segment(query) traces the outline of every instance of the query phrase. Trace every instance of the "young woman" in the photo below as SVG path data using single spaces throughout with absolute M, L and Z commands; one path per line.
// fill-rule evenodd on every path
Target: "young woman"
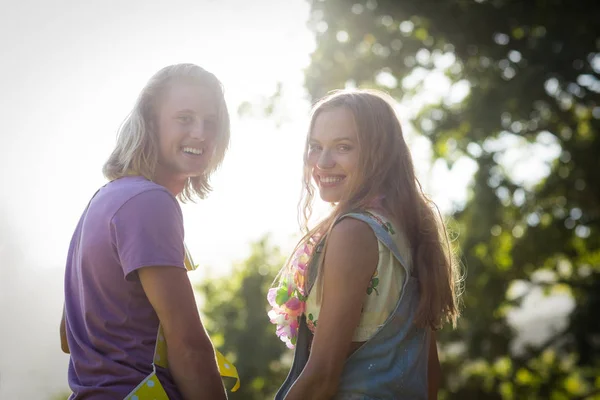
M 275 399 L 417 399 L 436 398 L 440 372 L 434 333 L 446 320 L 455 323 L 458 316 L 455 267 L 446 232 L 436 206 L 425 196 L 415 175 L 413 163 L 390 98 L 378 91 L 335 92 L 317 103 L 313 112 L 306 144 L 303 207 L 305 236 L 280 274 L 279 285 L 269 291 L 268 300 L 273 308 L 269 313 L 272 322 L 278 325 L 277 335 L 292 348 L 296 347 L 293 367 Z M 333 204 L 331 214 L 310 230 L 307 226 L 315 190 L 315 183 L 322 200 Z

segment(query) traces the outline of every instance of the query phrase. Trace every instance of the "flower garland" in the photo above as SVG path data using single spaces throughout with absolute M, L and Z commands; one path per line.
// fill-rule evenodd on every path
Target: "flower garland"
M 306 296 L 305 287 L 308 265 L 310 261 L 312 252 L 321 239 L 321 235 L 317 233 L 308 239 L 305 243 L 298 247 L 292 257 L 289 270 L 285 271 L 277 287 L 269 289 L 267 299 L 272 308 L 268 313 L 271 322 L 277 326 L 276 331 L 277 336 L 285 343 L 288 348 L 292 349 L 296 346 L 299 324 L 299 319 L 306 309 Z M 379 195 L 367 202 L 367 209 L 372 209 L 379 210 L 383 209 L 383 202 L 385 196 Z M 306 321 L 310 325 L 313 321 Z M 392 226 L 388 223 L 389 229 Z
M 276 331 L 277 336 L 285 343 L 288 348 L 293 349 L 296 345 L 299 323 L 299 317 L 304 313 L 305 309 L 306 296 L 305 287 L 307 269 L 310 258 L 315 246 L 318 241 L 318 237 L 312 237 L 304 244 L 299 246 L 292 257 L 289 270 L 281 279 L 278 286 L 268 290 L 267 300 L 272 308 L 268 313 L 271 322 L 277 326 Z

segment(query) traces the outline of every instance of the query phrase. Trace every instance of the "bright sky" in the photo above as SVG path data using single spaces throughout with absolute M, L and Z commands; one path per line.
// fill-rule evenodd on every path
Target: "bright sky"
M 249 250 L 249 242 L 272 232 L 274 241 L 289 250 L 297 230 L 296 207 L 300 192 L 301 161 L 309 104 L 303 85 L 303 70 L 308 64 L 315 40 L 306 26 L 309 8 L 304 0 L 206 0 L 157 2 L 136 0 L 46 1 L 22 0 L 3 7 L 0 17 L 0 115 L 4 126 L 0 133 L 0 181 L 3 187 L 0 197 L 0 319 L 3 323 L 0 364 L 0 398 L 30 397 L 65 387 L 66 357 L 59 353 L 57 330 L 62 301 L 62 279 L 66 252 L 73 229 L 90 196 L 105 182 L 100 169 L 114 146 L 117 127 L 133 105 L 135 98 L 149 77 L 165 65 L 180 62 L 194 62 L 214 72 L 223 82 L 232 118 L 232 143 L 222 168 L 213 178 L 214 191 L 205 202 L 184 206 L 187 244 L 200 268 L 193 279 L 201 279 L 207 267 L 225 274 L 232 262 L 242 260 Z M 451 173 L 439 164 L 430 169 L 428 144 L 420 137 L 409 135 L 417 170 L 444 211 L 466 198 L 465 186 L 474 170 L 473 163 L 462 159 Z M 238 118 L 237 109 L 242 102 L 260 103 L 274 92 L 278 82 L 283 83 L 283 96 L 272 119 L 256 114 Z M 25 343 L 36 359 L 22 359 Z M 29 373 L 37 378 L 36 383 L 22 386 Z M 431 81 L 431 91 L 449 88 Z M 400 108 L 403 115 L 410 115 L 408 108 Z
M 104 181 L 101 166 L 114 146 L 116 130 L 148 78 L 164 65 L 186 61 L 197 63 L 216 73 L 224 84 L 232 118 L 232 144 L 222 168 L 214 177 L 214 193 L 203 203 L 184 206 L 187 242 L 197 262 L 217 268 L 246 254 L 248 242 L 272 231 L 275 241 L 287 243 L 297 231 L 296 205 L 300 191 L 301 157 L 309 104 L 303 85 L 303 69 L 308 63 L 314 40 L 306 25 L 308 6 L 304 1 L 274 1 L 245 2 L 225 1 L 176 2 L 166 5 L 144 2 L 71 2 L 34 4 L 26 1 L 14 6 L 3 22 L 2 48 L 8 49 L 1 79 L 5 129 L 3 134 L 2 181 L 13 190 L 2 196 L 3 216 L 14 238 L 27 242 L 27 264 L 38 267 L 62 267 L 72 231 L 88 199 Z M 237 117 L 237 108 L 242 101 L 259 102 L 274 92 L 277 82 L 283 82 L 284 93 L 275 118 L 256 116 Z M 416 138 L 414 151 L 417 162 L 427 168 L 429 153 L 426 144 Z
M 70 235 L 88 199 L 104 181 L 100 168 L 114 146 L 116 129 L 129 110 L 146 80 L 161 67 L 176 62 L 194 62 L 216 73 L 225 85 L 227 99 L 233 119 L 232 145 L 222 169 L 214 178 L 214 194 L 204 203 L 184 207 L 188 245 L 199 263 L 215 264 L 241 255 L 248 242 L 267 231 L 293 234 L 295 227 L 295 201 L 297 197 L 304 124 L 307 109 L 302 86 L 302 69 L 308 62 L 314 40 L 305 27 L 308 5 L 301 1 L 284 2 L 277 1 L 243 2 L 226 0 L 165 4 L 161 6 L 153 2 L 74 2 L 35 4 L 36 13 L 29 13 L 34 4 L 22 3 L 7 16 L 2 37 L 10 55 L 1 79 L 8 122 L 3 134 L 2 181 L 16 189 L 3 196 L 3 210 L 14 235 L 35 244 L 35 251 L 27 252 L 28 262 L 45 267 L 62 266 Z M 278 81 L 284 82 L 285 101 L 290 103 L 288 119 L 295 121 L 277 130 L 273 121 L 237 117 L 237 107 L 243 100 L 256 101 L 273 92 Z

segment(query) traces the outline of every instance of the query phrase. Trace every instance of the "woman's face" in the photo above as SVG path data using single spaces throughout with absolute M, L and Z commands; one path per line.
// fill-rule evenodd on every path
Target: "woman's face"
M 307 161 L 313 178 L 319 189 L 320 197 L 327 202 L 339 202 L 349 189 L 349 183 L 351 179 L 357 172 L 359 160 L 358 131 L 352 113 L 345 108 L 341 107 L 321 112 L 317 115 L 309 140 L 309 145 Z

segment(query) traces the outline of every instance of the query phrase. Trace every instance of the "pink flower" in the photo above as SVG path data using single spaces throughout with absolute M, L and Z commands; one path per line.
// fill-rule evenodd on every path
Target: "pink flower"
M 296 284 L 298 292 L 303 296 L 305 295 L 305 289 L 304 291 L 305 283 L 305 276 L 298 271 L 297 271 L 294 277 L 294 280 Z
M 276 332 L 277 336 L 281 338 L 282 336 L 287 337 L 289 337 L 290 331 L 289 325 L 279 325 L 277 328 Z
M 297 250 L 292 263 L 294 267 L 302 271 L 305 271 L 307 266 L 310 259 L 311 248 L 306 244 Z
M 296 297 L 291 297 L 285 304 L 286 314 L 292 318 L 296 318 L 300 316 L 304 311 L 305 305 L 305 303 L 301 301 Z
M 285 278 L 281 280 L 278 287 L 269 289 L 267 299 L 272 308 L 268 313 L 270 322 L 276 325 L 276 335 L 285 343 L 288 348 L 294 348 L 298 334 L 299 318 L 305 311 L 305 303 L 303 300 L 305 295 L 304 288 L 306 273 L 311 254 L 315 245 L 319 241 L 319 236 L 315 235 L 299 248 L 293 256 L 289 273 Z
M 298 319 L 296 319 L 292 321 L 289 326 L 290 326 L 290 331 L 291 337 L 296 337 L 298 333 L 298 329 L 299 325 Z
M 268 292 L 267 299 L 269 303 L 272 307 L 277 307 L 276 300 L 275 302 L 277 292 L 277 288 L 270 288 Z
M 268 312 L 268 315 L 271 323 L 278 325 L 284 324 L 286 321 L 286 317 L 284 313 L 283 313 L 279 310 L 273 309 Z

